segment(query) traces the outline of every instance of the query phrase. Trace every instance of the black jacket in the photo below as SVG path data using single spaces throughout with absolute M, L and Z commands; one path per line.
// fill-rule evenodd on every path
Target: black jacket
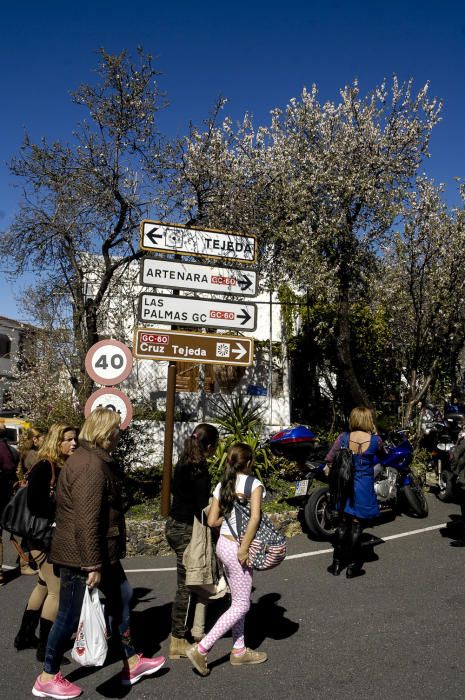
M 172 489 L 173 498 L 170 513 L 171 517 L 178 521 L 192 524 L 194 515 L 200 519 L 201 515 L 201 510 L 208 505 L 211 489 L 211 482 L 207 464 L 195 465 L 188 463 L 178 463 L 175 469 L 173 478 Z

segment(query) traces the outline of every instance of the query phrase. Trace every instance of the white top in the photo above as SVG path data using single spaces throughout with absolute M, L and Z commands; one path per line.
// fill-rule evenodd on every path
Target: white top
M 236 494 L 244 494 L 245 483 L 248 475 L 244 474 L 238 474 L 236 479 L 235 490 Z M 251 494 L 255 491 L 257 487 L 261 486 L 263 489 L 262 498 L 264 498 L 266 493 L 264 485 L 255 477 L 252 483 Z M 236 517 L 235 510 L 234 507 L 228 517 L 229 522 L 234 532 L 236 533 Z M 220 534 L 232 535 L 231 531 L 225 519 L 224 519 L 220 529 Z M 213 494 L 213 495 L 219 502 L 221 486 L 221 482 L 219 482 L 215 488 Z

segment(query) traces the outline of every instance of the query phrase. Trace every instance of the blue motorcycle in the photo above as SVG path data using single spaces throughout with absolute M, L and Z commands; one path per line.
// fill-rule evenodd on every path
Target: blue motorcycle
M 310 533 L 317 539 L 329 539 L 337 526 L 337 517 L 330 505 L 329 486 L 317 486 L 315 482 L 327 483 L 328 479 L 324 471 L 325 463 L 309 461 L 315 450 L 318 438 L 316 434 L 304 426 L 297 426 L 279 432 L 271 437 L 268 442 L 271 450 L 274 454 L 296 462 L 305 476 L 296 482 L 294 502 L 302 506 L 305 523 Z M 397 431 L 384 439 L 387 455 L 383 460 L 375 465 L 375 490 L 380 509 L 402 510 L 412 517 L 425 518 L 428 514 L 428 505 L 421 487 L 410 468 L 413 457 L 413 448 L 404 431 Z

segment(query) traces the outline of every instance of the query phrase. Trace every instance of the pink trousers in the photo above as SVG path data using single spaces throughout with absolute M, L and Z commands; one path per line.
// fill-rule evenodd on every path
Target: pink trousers
M 219 619 L 210 631 L 201 642 L 202 647 L 207 651 L 211 649 L 216 641 L 222 637 L 228 631 L 232 628 L 233 648 L 241 648 L 245 647 L 244 636 L 244 626 L 245 616 L 249 609 L 252 585 L 252 569 L 241 565 L 237 557 L 239 544 L 220 535 L 216 548 L 216 553 L 224 568 L 231 592 L 231 605 Z

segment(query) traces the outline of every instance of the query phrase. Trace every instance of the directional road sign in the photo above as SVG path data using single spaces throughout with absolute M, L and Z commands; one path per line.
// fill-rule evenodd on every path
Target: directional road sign
M 139 298 L 138 318 L 144 322 L 197 327 L 223 328 L 231 330 L 255 331 L 257 323 L 257 305 L 247 302 L 225 302 L 212 299 L 204 299 L 193 297 L 182 297 L 170 295 L 159 295 L 147 293 L 142 293 Z
M 105 339 L 94 344 L 87 353 L 85 360 L 86 371 L 93 380 L 98 383 L 107 386 L 114 385 L 122 381 L 128 377 L 132 370 L 133 360 L 131 352 L 129 348 L 121 342 L 113 339 Z
M 140 247 L 145 250 L 183 255 L 216 258 L 224 258 L 247 263 L 255 263 L 257 259 L 257 241 L 255 236 L 202 228 L 186 228 L 176 224 L 171 224 L 148 220 L 143 220 L 140 226 Z
M 134 343 L 134 356 L 140 359 L 166 361 L 197 362 L 207 364 L 220 364 L 250 366 L 253 361 L 253 340 L 249 338 L 237 337 L 215 334 L 206 334 L 160 330 L 156 329 L 136 329 Z
M 101 407 L 108 408 L 113 410 L 120 414 L 121 418 L 120 429 L 125 429 L 129 424 L 132 418 L 132 406 L 130 401 L 126 394 L 119 390 L 114 388 L 102 388 L 93 393 L 86 402 L 84 410 L 85 418 L 94 410 Z
M 187 263 L 176 261 L 168 261 L 156 258 L 143 258 L 141 266 L 141 284 L 147 286 L 223 294 L 246 296 L 257 296 L 257 274 L 253 271 L 221 267 L 215 267 L 194 263 Z

